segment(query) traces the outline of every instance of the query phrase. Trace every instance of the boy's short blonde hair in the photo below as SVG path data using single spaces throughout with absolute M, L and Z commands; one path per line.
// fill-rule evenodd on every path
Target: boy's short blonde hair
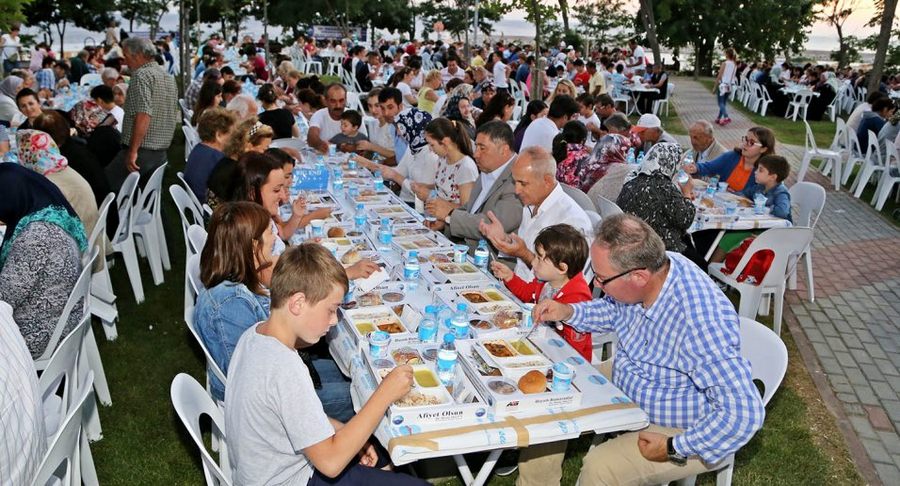
M 271 309 L 281 308 L 293 294 L 303 293 L 309 304 L 315 304 L 323 300 L 332 292 L 335 285 L 340 286 L 345 294 L 349 288 L 349 281 L 345 270 L 328 249 L 321 245 L 314 243 L 306 243 L 288 248 L 280 257 L 275 267 L 271 283 Z

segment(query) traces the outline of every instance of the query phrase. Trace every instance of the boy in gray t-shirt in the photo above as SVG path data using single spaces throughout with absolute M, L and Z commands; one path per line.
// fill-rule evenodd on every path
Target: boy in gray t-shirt
M 327 484 L 388 484 L 392 486 L 425 485 L 423 481 L 404 475 L 378 469 L 384 464 L 368 441 L 390 404 L 408 394 L 412 384 L 412 369 L 408 366 L 398 367 L 388 375 L 355 417 L 345 425 L 327 417 L 317 396 L 307 368 L 296 352 L 297 343 L 315 344 L 337 322 L 336 313 L 349 284 L 345 271 L 327 249 L 314 242 L 289 248 L 279 259 L 271 280 L 271 313 L 269 319 L 248 328 L 239 341 L 231 360 L 225 399 L 226 434 L 234 484 L 292 484 L 316 486 Z

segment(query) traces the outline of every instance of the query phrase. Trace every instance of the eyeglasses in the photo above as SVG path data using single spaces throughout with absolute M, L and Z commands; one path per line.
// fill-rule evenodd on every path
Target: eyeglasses
M 741 140 L 742 144 L 746 146 L 762 146 L 762 143 L 758 141 L 752 139 L 748 137 L 745 136 L 741 138 Z
M 605 279 L 602 279 L 596 274 L 593 280 L 595 284 L 600 287 L 604 287 L 611 283 L 611 282 L 635 271 L 642 270 L 646 270 L 646 267 L 638 267 L 627 270 L 616 275 Z

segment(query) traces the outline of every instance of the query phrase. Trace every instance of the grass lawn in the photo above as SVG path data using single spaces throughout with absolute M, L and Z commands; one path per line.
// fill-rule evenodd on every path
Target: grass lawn
M 768 115 L 764 117 L 747 109 L 744 105 L 738 102 L 729 102 L 729 107 L 737 110 L 750 119 L 756 124 L 765 126 L 776 132 L 778 142 L 804 147 L 805 143 L 805 127 L 801 121 L 794 121 L 780 117 Z M 808 121 L 812 130 L 818 146 L 827 148 L 831 144 L 835 131 L 835 124 L 827 119 L 823 121 Z M 710 78 L 702 78 L 697 81 L 707 88 L 710 92 L 714 92 L 715 80 Z
M 118 293 L 119 337 L 114 343 L 105 341 L 99 322 L 94 326 L 113 399 L 113 407 L 100 407 L 104 439 L 91 445 L 101 484 L 114 485 L 203 484 L 199 454 L 174 412 L 169 398 L 169 388 L 174 375 L 185 372 L 204 382 L 204 358 L 183 323 L 183 283 L 184 243 L 174 204 L 165 189 L 163 203 L 172 269 L 165 274 L 166 282 L 158 287 L 153 285 L 147 265 L 142 262 L 146 301 L 140 305 L 135 304 L 123 263 L 119 260 L 111 271 L 114 287 Z M 795 347 L 789 331 L 782 332 L 790 354 L 789 369 L 783 385 L 768 406 L 765 428 L 736 456 L 735 484 L 771 485 L 822 484 L 858 484 L 862 482 L 851 460 L 833 418 L 823 405 Z M 564 467 L 563 484 L 573 485 L 580 469 L 581 458 L 590 446 L 590 436 L 571 442 Z M 175 183 L 175 172 L 183 168 L 183 141 L 180 130 L 170 151 L 171 163 L 164 182 L 164 188 Z M 508 485 L 514 482 L 514 475 L 506 478 L 492 477 L 489 485 Z M 701 484 L 713 484 L 714 478 L 709 475 L 701 478 Z M 445 484 L 459 484 L 458 480 L 452 479 Z

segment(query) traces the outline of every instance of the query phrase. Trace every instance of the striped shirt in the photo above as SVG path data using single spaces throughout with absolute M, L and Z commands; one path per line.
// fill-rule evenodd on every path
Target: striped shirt
M 0 484 L 7 485 L 29 484 L 42 460 L 46 451 L 47 441 L 36 370 L 30 353 L 19 329 L 12 316 L 13 312 L 9 304 L 0 301 Z
M 177 120 L 177 92 L 174 78 L 166 73 L 161 66 L 154 61 L 150 61 L 135 70 L 130 80 L 124 107 L 124 125 L 122 129 L 122 144 L 130 145 L 135 118 L 138 113 L 148 114 L 151 118 L 148 129 L 142 142 L 140 148 L 151 150 L 167 150 L 173 138 Z
M 580 332 L 616 332 L 619 340 L 614 363 L 614 383 L 645 411 L 654 425 L 686 429 L 674 439 L 674 447 L 679 453 L 689 456 L 697 455 L 708 463 L 717 463 L 747 443 L 762 425 L 765 411 L 758 392 L 752 381 L 750 363 L 740 356 L 739 319 L 732 304 L 701 269 L 679 254 L 668 252 L 670 267 L 661 291 L 654 303 L 646 310 L 641 303 L 630 305 L 617 302 L 609 297 L 573 305 L 575 315 L 567 322 Z
M 55 74 L 51 68 L 43 68 L 45 69 L 38 70 L 35 74 L 35 79 L 39 90 L 44 89 L 54 92 L 56 87 L 56 81 Z

